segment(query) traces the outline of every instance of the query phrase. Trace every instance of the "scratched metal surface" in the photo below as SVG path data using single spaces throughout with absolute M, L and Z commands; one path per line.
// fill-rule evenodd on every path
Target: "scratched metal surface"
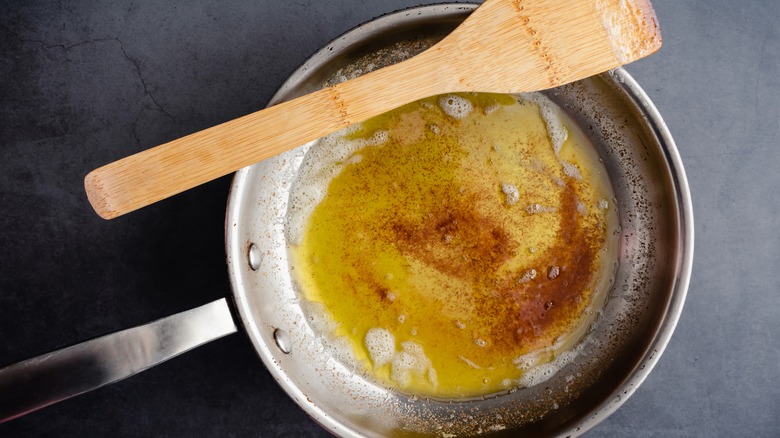
M 229 294 L 222 233 L 228 177 L 108 223 L 91 212 L 83 192 L 82 179 L 89 170 L 129 154 L 261 108 L 287 76 L 314 51 L 343 32 L 384 12 L 430 2 L 403 0 L 376 2 L 353 0 L 283 2 L 264 0 L 230 2 L 180 1 L 157 5 L 128 2 L 2 2 L 0 17 L 0 366 L 197 306 Z M 660 52 L 627 68 L 653 99 L 673 133 L 688 173 L 696 221 L 696 255 L 686 307 L 671 343 L 653 373 L 627 403 L 588 436 L 777 436 L 780 426 L 780 276 L 776 273 L 780 252 L 780 171 L 780 28 L 780 3 L 773 0 L 747 2 L 654 0 L 666 43 Z M 0 426 L 0 436 L 327 436 L 277 386 L 242 335 L 233 335 L 121 382 Z

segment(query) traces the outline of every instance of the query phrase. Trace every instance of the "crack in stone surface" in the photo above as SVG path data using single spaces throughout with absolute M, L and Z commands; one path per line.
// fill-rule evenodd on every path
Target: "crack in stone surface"
M 50 44 L 42 40 L 24 38 L 17 32 L 4 25 L 0 25 L 0 28 L 15 38 L 20 42 L 24 44 L 35 44 L 41 46 L 40 49 L 31 50 L 21 53 L 27 53 L 43 49 L 45 50 L 56 49 L 60 49 L 66 52 L 77 47 L 95 43 L 115 41 L 122 43 L 116 38 L 99 38 L 83 41 L 68 45 L 64 44 Z
M 148 96 L 154 104 L 157 109 L 168 117 L 175 122 L 176 120 L 173 116 L 164 109 L 157 101 L 153 94 L 149 90 L 147 83 L 142 74 L 140 66 L 137 61 L 136 61 L 128 55 L 121 40 L 117 38 L 113 38 L 119 45 L 123 55 L 135 68 L 139 79 L 141 82 L 144 91 L 144 95 Z
M 171 114 L 161 105 L 150 91 L 146 80 L 143 75 L 138 61 L 129 56 L 122 41 L 118 37 L 103 38 L 99 38 L 83 41 L 68 45 L 64 44 L 50 44 L 42 40 L 24 38 L 17 32 L 4 25 L 0 24 L 0 28 L 23 44 L 32 44 L 39 45 L 40 49 L 31 50 L 25 53 L 40 50 L 48 50 L 57 49 L 62 50 L 67 53 L 72 49 L 90 44 L 110 42 L 114 42 L 118 44 L 123 56 L 134 68 L 137 76 L 142 86 L 144 96 L 148 96 L 156 110 L 160 112 L 175 122 L 176 118 Z M 133 136 L 140 145 L 140 141 L 135 131 L 138 122 L 143 112 L 143 107 L 133 123 Z
M 137 133 L 137 129 L 138 123 L 144 111 L 144 110 L 143 106 L 139 111 L 132 124 L 131 131 L 132 136 L 135 140 L 136 145 L 139 149 L 142 146 L 140 138 Z

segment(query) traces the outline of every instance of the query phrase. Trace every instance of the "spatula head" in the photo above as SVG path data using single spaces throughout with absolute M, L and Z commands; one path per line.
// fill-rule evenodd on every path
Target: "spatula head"
M 588 77 L 631 62 L 648 55 L 660 48 L 662 40 L 655 14 L 649 0 L 603 0 L 581 1 L 539 0 L 486 0 L 463 24 L 432 50 L 440 55 L 449 57 L 453 73 L 451 91 L 476 91 L 509 93 L 547 89 Z

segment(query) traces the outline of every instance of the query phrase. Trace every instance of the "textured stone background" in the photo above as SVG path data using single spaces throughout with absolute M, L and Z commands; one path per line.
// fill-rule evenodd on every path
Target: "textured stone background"
M 382 13 L 427 2 L 416 0 L 195 1 L 157 2 L 77 2 L 2 1 L 0 19 L 0 366 L 197 306 L 229 294 L 223 251 L 223 216 L 229 181 L 227 177 L 109 223 L 98 218 L 87 204 L 81 183 L 89 170 L 129 154 L 261 108 L 287 76 L 314 51 L 343 32 Z M 777 263 L 780 258 L 780 147 L 780 2 L 769 0 L 751 2 L 654 0 L 666 41 L 661 52 L 628 67 L 664 115 L 683 157 L 693 195 L 696 224 L 696 255 L 689 297 L 675 336 L 651 376 L 624 406 L 589 434 L 595 436 L 778 436 L 780 428 L 780 280 Z M 131 378 L 0 426 L 0 436 L 327 436 L 276 385 L 243 335 L 233 335 Z

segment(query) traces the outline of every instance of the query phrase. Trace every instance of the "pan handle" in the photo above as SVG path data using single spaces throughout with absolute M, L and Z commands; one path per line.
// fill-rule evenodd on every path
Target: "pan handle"
M 133 375 L 203 344 L 233 333 L 237 330 L 226 299 L 222 298 L 206 305 L 186 311 L 137 327 L 114 333 L 11 365 L 0 370 L 0 424 L 68 398 L 90 391 Z

